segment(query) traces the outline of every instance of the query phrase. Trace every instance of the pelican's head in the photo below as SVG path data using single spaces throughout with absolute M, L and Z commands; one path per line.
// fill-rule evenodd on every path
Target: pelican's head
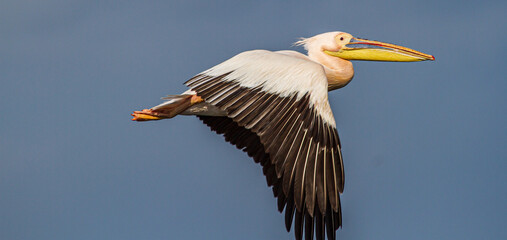
M 300 45 L 304 45 L 310 54 L 315 51 L 319 51 L 331 56 L 347 60 L 387 61 L 400 62 L 409 62 L 431 60 L 436 60 L 433 56 L 408 48 L 392 44 L 353 37 L 351 34 L 342 32 L 328 32 L 309 38 L 303 39 L 295 44 Z

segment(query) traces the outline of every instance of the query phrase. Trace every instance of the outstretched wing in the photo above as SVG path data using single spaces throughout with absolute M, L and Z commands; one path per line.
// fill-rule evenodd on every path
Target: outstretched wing
M 247 152 L 257 162 L 262 163 L 269 187 L 273 186 L 274 193 L 277 198 L 280 212 L 285 208 L 286 227 L 289 232 L 294 218 L 295 237 L 301 240 L 304 226 L 305 238 L 312 239 L 316 229 L 317 239 L 322 239 L 327 228 L 328 239 L 335 239 L 335 232 L 341 225 L 340 194 L 343 190 L 344 182 L 343 164 L 338 136 L 333 115 L 329 106 L 327 93 L 328 89 L 327 80 L 322 66 L 312 61 L 262 50 L 256 50 L 242 53 L 190 79 L 186 84 L 208 103 L 218 107 L 227 113 L 226 117 L 199 117 L 218 134 L 224 134 L 226 140 Z

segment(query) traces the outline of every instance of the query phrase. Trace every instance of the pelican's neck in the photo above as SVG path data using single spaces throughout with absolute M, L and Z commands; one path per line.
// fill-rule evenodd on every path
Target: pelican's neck
M 354 75 L 354 70 L 351 62 L 340 58 L 331 56 L 327 54 L 322 51 L 308 51 L 308 57 L 312 60 L 322 65 L 324 68 L 328 82 L 328 89 L 329 91 L 341 88 L 347 85 L 352 79 Z

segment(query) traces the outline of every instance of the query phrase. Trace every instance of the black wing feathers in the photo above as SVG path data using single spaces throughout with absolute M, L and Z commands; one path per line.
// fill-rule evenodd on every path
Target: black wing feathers
M 313 239 L 314 234 L 320 240 L 324 238 L 326 229 L 328 239 L 335 239 L 335 230 L 341 226 L 341 214 L 339 192 L 343 191 L 343 173 L 339 141 L 336 129 L 325 122 L 312 106 L 309 93 L 299 97 L 295 94 L 283 97 L 273 93 L 262 91 L 261 87 L 253 88 L 242 87 L 237 81 L 224 79 L 228 73 L 215 77 L 199 75 L 189 80 L 186 84 L 207 102 L 218 107 L 227 113 L 227 117 L 198 116 L 202 121 L 218 134 L 223 134 L 226 140 L 245 152 L 263 166 L 263 172 L 267 179 L 268 186 L 273 186 L 273 194 L 278 199 L 277 206 L 281 213 L 285 208 L 285 221 L 288 232 L 294 219 L 294 231 L 297 239 L 302 239 L 304 231 L 306 239 Z

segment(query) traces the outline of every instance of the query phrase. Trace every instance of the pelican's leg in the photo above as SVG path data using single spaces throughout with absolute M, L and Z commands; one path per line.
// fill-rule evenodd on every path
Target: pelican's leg
M 142 121 L 159 120 L 173 117 L 179 114 L 184 111 L 188 108 L 193 105 L 204 101 L 202 98 L 196 95 L 177 95 L 165 98 L 169 100 L 157 106 L 148 109 L 144 109 L 141 111 L 134 111 L 131 115 L 133 116 L 132 121 Z

